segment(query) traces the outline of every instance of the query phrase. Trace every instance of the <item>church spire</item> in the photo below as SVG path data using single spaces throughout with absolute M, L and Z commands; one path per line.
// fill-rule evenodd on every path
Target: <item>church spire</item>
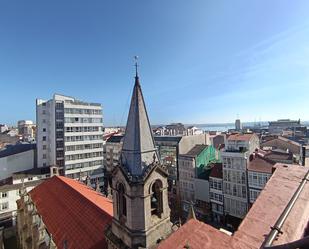
M 146 108 L 139 80 L 138 71 L 137 57 L 135 57 L 136 62 L 135 65 L 136 72 L 135 81 L 128 117 L 126 129 L 123 142 L 123 146 L 121 156 L 122 164 L 132 175 L 137 176 L 141 176 L 146 168 L 153 163 L 159 161 L 157 151 L 155 146 L 151 127 L 150 125 Z
M 196 217 L 194 209 L 193 203 L 191 202 L 187 218 L 186 222 L 187 222 L 191 219 L 195 219 L 196 221 Z

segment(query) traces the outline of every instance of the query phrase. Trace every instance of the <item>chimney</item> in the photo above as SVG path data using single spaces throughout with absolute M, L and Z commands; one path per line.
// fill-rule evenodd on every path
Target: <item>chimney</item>
M 100 189 L 99 181 L 97 177 L 96 180 L 95 189 L 97 192 L 101 192 Z
M 59 167 L 56 165 L 52 166 L 50 166 L 50 177 L 57 176 L 59 176 Z

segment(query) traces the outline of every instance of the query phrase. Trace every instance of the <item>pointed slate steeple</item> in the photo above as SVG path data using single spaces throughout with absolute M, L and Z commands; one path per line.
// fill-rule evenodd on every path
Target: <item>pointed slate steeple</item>
M 134 176 L 141 176 L 146 168 L 153 163 L 159 161 L 158 153 L 157 152 L 154 141 L 151 127 L 149 121 L 142 92 L 137 70 L 137 64 L 135 64 L 136 68 L 135 84 L 134 87 L 129 111 L 126 129 L 123 141 L 123 145 L 121 157 L 122 161 L 122 165 Z

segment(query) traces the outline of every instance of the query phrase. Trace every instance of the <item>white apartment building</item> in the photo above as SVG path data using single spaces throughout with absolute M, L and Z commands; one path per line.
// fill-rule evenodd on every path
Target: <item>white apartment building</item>
M 36 99 L 36 106 L 37 130 L 37 149 L 38 167 L 44 167 L 54 165 L 58 165 L 60 174 L 72 178 L 85 180 L 88 174 L 93 179 L 100 176 L 100 181 L 104 179 L 101 175 L 103 172 L 103 132 L 102 109 L 101 104 L 83 102 L 71 97 L 55 94 L 52 99 L 48 100 Z
M 225 149 L 221 154 L 223 165 L 223 182 L 224 204 L 224 210 L 226 214 L 242 219 L 246 214 L 248 210 L 248 196 L 247 173 L 247 166 L 249 159 L 249 155 L 253 153 L 257 147 L 259 149 L 259 138 L 254 134 L 231 134 L 227 139 L 227 143 Z
M 191 202 L 194 201 L 195 197 L 194 195 L 195 191 L 194 184 L 195 186 L 195 158 L 190 156 L 179 155 L 179 190 L 181 197 L 183 208 L 184 210 L 188 210 L 189 207 Z
M 213 217 L 216 222 L 223 223 L 224 221 L 224 198 L 223 193 L 222 164 L 220 163 L 216 163 L 211 170 L 211 172 L 209 177 L 209 181 L 210 189 L 209 187 L 210 196 L 211 208 Z
M 36 125 L 30 120 L 19 120 L 17 124 L 18 128 L 18 134 L 23 137 L 21 138 L 26 141 L 33 141 L 35 138 L 35 131 Z
M 9 130 L 8 126 L 5 124 L 0 124 L 0 133 L 2 133 L 8 130 Z
M 50 168 L 41 168 L 39 169 L 32 169 L 24 171 L 19 172 L 14 174 L 10 177 L 0 182 L 0 226 L 10 227 L 12 224 L 14 227 L 16 220 L 17 205 L 16 200 L 20 199 L 21 189 L 23 188 L 28 191 L 30 191 L 44 180 L 50 177 Z
M 105 145 L 106 149 L 106 155 L 105 160 L 106 158 L 106 163 L 105 165 L 108 172 L 111 172 L 119 163 L 120 155 L 121 155 L 123 136 L 121 135 L 113 135 L 107 140 Z
M 270 178 L 273 172 L 273 167 L 275 164 L 275 162 L 266 158 L 263 157 L 255 153 L 250 156 L 248 167 L 248 180 L 249 194 L 249 198 L 250 204 L 253 204 L 262 190 L 263 190 L 267 182 Z
M 178 159 L 179 167 L 179 191 L 181 199 L 182 204 L 182 208 L 186 213 L 189 209 L 191 203 L 196 201 L 196 199 L 203 201 L 208 201 L 209 199 L 208 192 L 209 186 L 208 181 L 201 180 L 197 179 L 197 171 L 198 163 L 199 159 L 198 158 L 203 151 L 209 146 L 203 145 L 199 144 L 201 145 L 196 145 L 190 150 L 185 154 L 180 154 Z M 205 190 L 202 193 L 201 190 L 203 189 Z M 207 192 L 205 196 L 205 192 Z

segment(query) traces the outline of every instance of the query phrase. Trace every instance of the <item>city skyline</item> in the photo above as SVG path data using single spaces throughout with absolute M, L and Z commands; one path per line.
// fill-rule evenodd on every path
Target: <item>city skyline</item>
M 90 4 L 78 1 L 73 4 L 56 1 L 52 3 L 42 3 L 38 1 L 19 3 L 12 1 L 0 3 L 0 33 L 2 38 L 0 42 L 0 78 L 1 86 L 0 103 L 2 107 L 0 114 L 2 123 L 14 124 L 21 119 L 35 120 L 35 98 L 48 99 L 50 95 L 57 93 L 76 97 L 81 100 L 102 103 L 104 125 L 109 126 L 125 125 L 130 96 L 134 82 L 133 55 L 140 55 L 140 79 L 152 124 L 165 124 L 173 122 L 192 123 L 231 123 L 238 117 L 243 121 L 263 120 L 267 121 L 285 118 L 309 120 L 309 115 L 306 111 L 309 101 L 306 95 L 309 89 L 309 79 L 307 58 L 309 53 L 309 19 L 307 15 L 309 3 L 302 1 L 292 4 L 287 1 L 257 1 L 249 4 L 244 1 L 217 3 L 200 1 L 189 4 L 177 1 L 148 3 L 137 1 L 129 3 L 116 3 L 95 1 Z

